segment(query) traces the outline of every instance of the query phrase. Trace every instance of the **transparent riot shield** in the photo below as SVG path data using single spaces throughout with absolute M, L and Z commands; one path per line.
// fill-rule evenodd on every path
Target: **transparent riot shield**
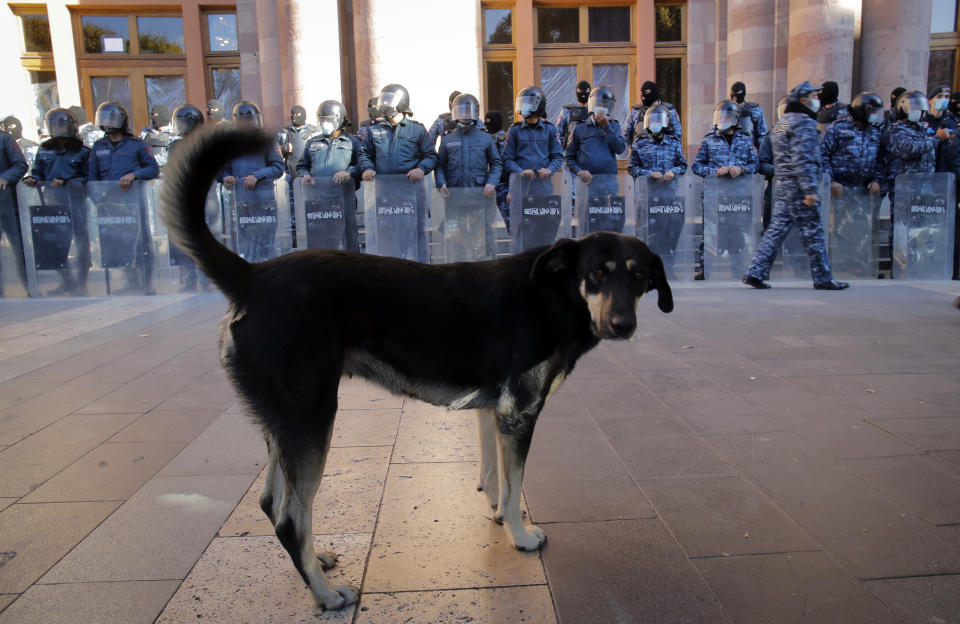
M 509 183 L 510 195 L 511 246 L 511 252 L 516 253 L 535 247 L 553 244 L 557 239 L 570 236 L 572 211 L 569 178 L 566 172 L 561 171 L 544 180 L 538 176 L 533 179 L 528 179 L 517 173 L 511 175 Z
M 299 177 L 294 180 L 294 198 L 295 206 L 297 249 L 328 249 L 358 251 L 356 212 L 356 200 L 354 182 L 352 178 L 341 184 L 334 183 L 331 177 L 313 178 L 313 184 L 307 184 Z
M 0 297 L 26 297 L 28 294 L 26 266 L 21 233 L 21 226 L 18 214 L 13 187 L 9 186 L 4 189 L 0 189 Z
M 874 243 L 874 233 L 878 219 L 882 195 L 879 193 L 871 195 L 864 186 L 845 186 L 840 198 L 833 198 L 828 192 L 821 200 L 829 203 L 828 215 L 824 223 L 827 236 L 829 257 L 833 276 L 838 279 L 876 279 L 879 269 L 879 259 L 878 248 Z
M 122 190 L 119 180 L 109 181 L 92 181 L 87 183 L 86 192 L 89 209 L 94 216 L 91 229 L 92 253 L 96 269 L 101 269 L 106 294 L 145 294 L 155 292 L 153 281 L 154 256 L 147 214 L 146 188 L 144 181 L 134 181 L 128 190 Z
M 736 178 L 711 176 L 704 179 L 703 186 L 704 273 L 705 279 L 723 280 L 730 279 L 740 280 L 758 245 L 762 223 L 762 200 L 764 179 L 762 175 L 742 175 Z
M 431 205 L 432 211 L 431 217 L 439 237 L 439 245 L 432 251 L 433 263 L 448 262 L 467 262 L 493 259 L 496 254 L 496 227 L 499 217 L 495 195 L 489 198 L 484 196 L 482 187 L 476 188 L 448 188 L 448 197 L 443 197 L 438 189 L 434 189 Z
M 934 173 L 930 174 L 903 174 L 897 177 L 895 183 L 895 203 L 893 209 L 893 278 L 898 279 L 927 280 L 949 280 L 952 274 L 955 216 L 956 209 L 954 173 Z
M 693 280 L 695 271 L 694 207 L 697 203 L 692 196 L 691 175 L 681 175 L 668 182 L 647 177 L 638 178 L 635 183 L 635 234 L 662 258 L 670 282 Z
M 799 228 L 793 227 L 784 241 L 770 270 L 770 278 L 779 281 L 789 281 L 793 280 L 810 281 L 810 271 L 809 256 L 804 249 Z M 830 181 L 829 176 L 823 176 L 818 189 L 820 217 L 825 234 L 825 239 L 828 226 L 830 189 Z M 774 215 L 776 210 L 776 196 L 778 180 L 775 176 L 773 182 L 773 209 Z
M 274 181 L 261 180 L 254 189 L 247 189 L 241 179 L 237 179 L 236 183 L 231 186 L 223 185 L 222 192 L 224 211 L 228 221 L 230 246 L 238 255 L 251 262 L 262 262 L 290 252 L 292 248 L 289 215 L 285 208 L 288 202 L 280 204 L 277 199 Z
M 20 208 L 20 223 L 30 297 L 55 296 L 81 296 L 104 293 L 103 271 L 96 271 L 90 280 L 91 259 L 90 216 L 82 182 L 74 181 L 58 187 L 44 181 L 34 186 L 18 185 L 18 201 Z
M 162 214 L 166 207 L 162 202 L 162 180 L 158 180 L 152 186 L 153 203 L 148 203 L 148 215 L 153 237 L 154 249 L 156 256 L 156 291 L 163 293 L 174 293 L 193 292 L 200 289 L 208 290 L 212 287 L 206 277 L 186 254 L 171 241 L 162 218 Z M 209 229 L 218 242 L 228 246 L 222 213 L 221 189 L 219 184 L 214 183 L 208 192 L 205 204 L 205 220 Z
M 364 215 L 366 251 L 371 254 L 401 258 L 426 263 L 430 262 L 429 242 L 426 230 L 429 207 L 427 203 L 427 184 L 433 184 L 433 176 L 427 176 L 419 182 L 411 182 L 405 174 L 377 175 L 373 181 L 363 183 Z
M 628 217 L 628 213 L 632 214 L 634 205 L 632 178 L 626 174 L 598 174 L 592 176 L 591 182 L 587 184 L 579 177 L 575 176 L 575 216 L 576 236 L 581 237 L 594 232 L 605 231 L 624 233 L 628 223 L 635 221 Z

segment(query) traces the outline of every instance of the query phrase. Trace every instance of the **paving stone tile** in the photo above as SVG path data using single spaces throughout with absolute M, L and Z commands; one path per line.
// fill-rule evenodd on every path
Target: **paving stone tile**
M 892 396 L 888 394 L 866 393 L 855 396 L 839 396 L 835 398 L 839 405 L 846 406 L 857 409 L 868 416 L 871 420 L 879 418 L 914 418 L 955 417 L 957 413 L 957 395 L 953 393 L 925 393 L 921 396 L 911 393 L 905 396 Z
M 11 603 L 20 596 L 17 594 L 0 594 L 0 613 Z
M 806 440 L 821 453 L 833 459 L 892 456 L 917 453 L 921 449 L 870 424 L 858 415 L 852 415 L 847 411 L 828 402 L 814 401 L 809 402 L 803 413 L 781 414 L 779 419 L 788 429 L 797 433 Z
M 130 423 L 137 416 L 128 414 L 107 414 L 85 415 L 75 414 L 66 417 L 19 443 L 5 449 L 0 455 L 0 496 L 24 496 Z
M 909 456 L 870 458 L 840 461 L 841 465 L 847 466 L 867 482 L 901 503 L 922 518 L 935 525 L 960 524 L 960 468 L 938 458 L 927 455 L 911 455 Z
M 85 583 L 50 585 L 34 585 L 19 598 L 16 603 L 0 615 L 0 624 L 11 624 L 23 622 L 42 622 L 46 624 L 113 624 L 119 622 L 126 624 L 151 624 L 180 584 L 178 580 L 161 581 L 140 581 L 117 583 Z
M 760 491 L 739 477 L 717 477 L 698 479 L 659 479 L 640 482 L 642 490 L 652 502 L 661 518 L 689 557 L 719 556 L 811 550 L 816 550 L 821 547 L 814 541 Z
M 169 410 L 212 411 L 224 411 L 237 400 L 236 390 L 227 381 L 219 382 L 197 381 L 186 386 L 162 402 L 157 409 Z
M 960 466 L 960 451 L 945 450 L 935 452 L 934 455 L 957 466 Z
M 5 509 L 19 500 L 18 498 L 0 498 L 0 511 Z
M 630 377 L 630 373 L 616 356 L 612 350 L 603 347 L 607 346 L 603 344 L 583 355 L 570 377 L 580 380 L 598 380 L 607 381 L 618 378 L 622 379 Z
M 736 622 L 812 622 L 849 622 L 894 623 L 900 621 L 886 607 L 855 580 L 840 569 L 823 552 L 811 552 L 697 559 L 693 562 L 700 571 L 726 611 Z
M 608 439 L 632 477 L 639 480 L 652 478 L 679 477 L 731 476 L 737 473 L 700 437 L 693 435 L 679 435 L 647 436 L 641 431 L 623 428 L 615 436 Z
M 61 382 L 39 379 L 28 379 L 21 377 L 0 384 L 0 410 L 4 410 L 8 408 L 52 389 L 56 387 Z
M 690 429 L 683 425 L 665 404 L 649 391 L 634 377 L 622 380 L 612 380 L 607 382 L 571 380 L 566 384 L 574 393 L 572 400 L 577 402 L 600 424 L 611 422 L 627 421 L 634 422 L 643 419 L 648 426 L 663 433 L 689 433 Z M 560 401 L 560 395 L 553 398 Z
M 384 624 L 390 622 L 409 624 L 424 624 L 482 622 L 492 624 L 519 624 L 523 623 L 556 624 L 556 619 L 549 589 L 545 584 L 540 586 L 500 588 L 475 590 L 457 590 L 437 592 L 406 592 L 390 594 L 366 594 L 362 596 L 356 624 Z
M 960 614 L 960 575 L 947 575 L 870 581 L 864 584 L 868 590 L 874 594 L 897 614 L 906 624 L 926 624 L 955 622 Z
M 190 380 L 186 377 L 173 376 L 164 371 L 157 369 L 153 370 L 137 378 L 102 396 L 98 399 L 81 408 L 76 412 L 89 414 L 104 413 L 130 413 L 143 414 L 157 407 L 188 384 Z
M 365 591 L 377 592 L 493 587 L 540 584 L 545 582 L 538 553 L 516 551 L 510 545 L 504 528 L 495 523 L 486 498 L 476 491 L 477 462 L 391 465 L 365 579 Z
M 89 385 L 79 382 L 69 382 L 26 401 L 17 404 L 0 412 L 0 444 L 9 445 L 14 444 L 117 388 L 118 384 L 93 384 Z
M 960 450 L 960 417 L 921 418 L 917 417 L 910 418 L 871 418 L 870 423 L 880 429 L 903 439 L 923 450 Z
M 186 444 L 182 442 L 156 442 L 152 443 L 108 443 L 102 444 L 22 499 L 23 503 L 113 500 L 126 500 L 180 451 Z
M 153 478 L 77 546 L 40 580 L 45 584 L 80 582 L 183 579 L 188 573 L 251 483 L 253 477 L 245 475 L 214 475 L 185 477 Z
M 939 393 L 960 393 L 960 385 L 939 374 L 910 374 L 906 375 L 846 375 L 806 377 L 791 377 L 790 381 L 817 394 L 825 396 L 836 395 L 856 395 L 865 393 L 870 390 L 879 395 Z
M 157 408 L 135 419 L 132 423 L 110 438 L 109 442 L 182 442 L 187 443 L 193 440 L 221 415 L 221 411 L 193 411 L 169 410 L 162 408 Z
M 599 347 L 616 359 L 627 371 L 636 373 L 648 370 L 664 370 L 673 369 L 682 370 L 688 368 L 682 358 L 683 345 L 692 346 L 682 341 L 677 341 L 670 345 L 658 345 L 637 339 L 625 342 L 604 343 Z M 700 348 L 704 348 L 701 343 Z
M 456 461 L 479 459 L 479 447 L 476 414 L 475 410 L 450 411 L 444 408 L 430 405 L 417 401 L 410 400 L 405 403 L 402 413 L 400 426 L 397 435 L 392 463 L 431 462 Z
M 373 532 L 385 482 L 390 456 L 391 447 L 348 447 L 344 448 L 332 448 L 329 452 L 321 485 L 313 505 L 313 534 Z M 220 536 L 274 535 L 274 528 L 259 506 L 259 498 L 263 490 L 266 469 L 263 470 L 219 532 Z
M 374 446 L 393 445 L 396 439 L 401 413 L 401 409 L 367 410 L 349 410 L 339 409 L 336 415 L 332 443 L 332 447 L 367 446 Z
M 157 620 L 157 624 L 182 624 L 186 622 L 221 622 L 235 624 L 313 624 L 319 621 L 351 623 L 356 608 L 355 604 L 336 611 L 324 612 L 317 606 L 286 553 L 274 536 L 215 538 Z M 350 534 L 346 535 L 314 535 L 315 548 L 333 550 L 340 555 L 338 565 L 325 573 L 330 584 L 350 584 L 359 588 L 370 543 L 370 534 Z
M 560 624 L 607 624 L 611 622 L 730 622 L 694 567 L 659 520 L 626 520 L 613 522 L 558 524 L 550 526 L 550 538 L 542 553 L 544 565 L 556 606 Z M 585 599 L 585 590 L 589 591 L 589 598 Z
M 3 551 L 0 555 L 0 562 L 3 573 L 0 577 L 0 593 L 19 593 L 24 591 L 118 507 L 118 502 L 85 502 L 77 503 L 17 504 L 0 511 L 0 533 Z
M 524 474 L 524 489 L 532 520 L 537 523 L 594 521 L 629 518 L 648 518 L 656 516 L 653 509 L 622 464 L 607 439 L 578 403 L 565 403 L 567 410 L 548 405 L 541 414 L 535 432 Z M 618 421 L 607 424 L 614 430 L 622 424 Z
M 246 416 L 225 413 L 220 416 L 191 442 L 170 462 L 160 471 L 159 476 L 177 476 L 215 474 L 238 474 L 249 475 L 251 479 L 266 466 L 266 447 L 262 433 L 259 427 L 251 422 Z
M 874 578 L 954 572 L 960 569 L 960 544 L 949 531 L 934 527 L 913 515 L 908 509 L 865 482 L 849 470 L 815 452 L 809 445 L 793 433 L 768 433 L 709 437 L 710 443 L 753 482 L 759 485 L 769 497 L 858 578 Z

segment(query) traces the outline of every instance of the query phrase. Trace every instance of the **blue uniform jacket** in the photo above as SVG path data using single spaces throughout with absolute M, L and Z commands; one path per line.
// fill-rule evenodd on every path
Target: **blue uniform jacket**
M 778 181 L 783 184 L 785 190 L 796 190 L 805 195 L 817 195 L 821 176 L 819 135 L 817 129 L 817 122 L 806 114 L 798 112 L 787 112 L 775 125 L 769 134 L 774 160 L 774 165 Z
M 297 175 L 309 174 L 316 178 L 331 177 L 337 172 L 346 170 L 355 180 L 359 180 L 359 157 L 361 146 L 360 140 L 354 136 L 347 133 L 343 133 L 335 138 L 320 136 L 314 136 L 308 140 L 296 166 Z
M 508 130 L 506 143 L 503 153 L 503 166 L 509 174 L 521 172 L 528 169 L 535 171 L 544 167 L 555 172 L 561 170 L 563 166 L 563 156 L 557 136 L 555 126 L 547 121 L 540 119 L 536 124 L 531 125 L 524 121 L 513 124 Z
M 745 102 L 742 106 L 742 112 L 750 116 L 753 126 L 752 136 L 755 147 L 759 150 L 763 139 L 767 134 L 768 130 L 763 109 L 757 102 Z
M 716 170 L 722 167 L 737 166 L 742 168 L 744 174 L 752 174 L 757 172 L 758 160 L 751 135 L 737 127 L 730 141 L 715 129 L 704 137 L 692 167 L 693 173 L 701 177 L 705 177 L 715 174 Z
M 359 171 L 374 170 L 379 174 L 405 174 L 414 168 L 420 168 L 426 175 L 436 168 L 437 154 L 424 126 L 420 123 L 405 117 L 395 127 L 385 120 L 370 125 L 368 133 L 362 144 L 359 161 Z
M 133 173 L 137 180 L 147 180 L 156 178 L 160 172 L 157 162 L 144 142 L 125 134 L 118 143 L 113 143 L 108 136 L 97 141 L 93 146 L 89 160 L 89 181 L 96 181 L 117 180 L 129 173 Z
M 284 172 L 284 166 L 283 161 L 277 149 L 271 147 L 264 152 L 246 155 L 229 162 L 218 177 L 218 181 L 222 182 L 225 177 L 231 176 L 240 179 L 254 174 L 258 181 L 255 189 L 261 190 L 268 187 L 272 188 L 274 180 L 280 178 Z
M 892 185 L 898 175 L 905 173 L 934 173 L 936 163 L 936 149 L 939 139 L 932 135 L 928 135 L 923 127 L 904 121 L 899 121 L 888 126 L 884 138 L 884 148 L 886 156 L 886 172 L 888 184 Z
M 85 184 L 89 174 L 89 158 L 91 150 L 78 142 L 80 148 L 74 150 L 45 148 L 41 147 L 38 151 L 31 170 L 31 176 L 39 181 L 65 180 L 77 180 Z
M 596 123 L 595 119 L 592 115 L 586 122 L 577 124 L 564 154 L 568 170 L 575 174 L 584 169 L 593 174 L 618 174 L 616 154 L 622 154 L 626 147 L 625 142 L 620 133 L 620 127 L 618 122 L 611 119 L 605 129 Z
M 758 156 L 758 172 L 765 176 L 768 180 L 775 176 L 775 170 L 771 142 L 769 132 L 762 139 Z
M 940 118 L 928 117 L 926 124 L 928 134 L 934 135 L 939 128 L 944 128 L 951 131 L 950 139 L 939 140 L 936 149 L 936 172 L 952 172 L 957 173 L 960 166 L 960 141 L 957 136 L 957 129 L 960 122 L 949 110 L 944 112 Z
M 879 160 L 881 145 L 880 129 L 870 123 L 861 129 L 852 118 L 847 118 L 830 123 L 820 144 L 822 172 L 830 176 L 832 180 L 844 185 L 863 186 L 873 181 L 883 184 L 883 169 Z
M 15 140 L 10 134 L 4 132 L 0 132 L 0 164 L 0 178 L 6 180 L 8 184 L 14 184 L 20 180 L 26 173 L 28 169 L 28 165 L 22 152 Z
M 628 171 L 635 178 L 646 176 L 653 172 L 665 173 L 672 170 L 676 176 L 685 174 L 688 165 L 685 159 L 680 138 L 665 134 L 662 140 L 658 142 L 648 135 L 641 136 L 632 147 Z
M 486 184 L 495 185 L 500 181 L 502 170 L 502 161 L 494 137 L 484 130 L 475 126 L 465 129 L 461 128 L 442 136 L 438 156 L 438 164 L 435 172 L 436 186 L 461 187 L 480 187 Z
M 436 139 L 443 136 L 448 132 L 452 132 L 452 130 L 446 131 L 447 123 L 451 117 L 450 113 L 444 113 L 439 116 L 428 130 L 428 135 L 432 145 L 436 145 Z M 474 125 L 482 130 L 486 128 L 485 127 L 482 120 L 478 119 Z M 449 125 L 451 126 L 455 125 L 455 121 Z
M 644 134 L 643 127 L 643 120 L 647 107 L 641 104 L 633 106 L 629 111 L 627 120 L 623 127 L 622 136 L 628 144 L 632 145 L 639 136 Z M 678 115 L 672 104 L 660 101 L 660 104 L 664 106 L 670 111 L 671 121 L 667 133 L 675 136 L 682 141 L 682 126 Z

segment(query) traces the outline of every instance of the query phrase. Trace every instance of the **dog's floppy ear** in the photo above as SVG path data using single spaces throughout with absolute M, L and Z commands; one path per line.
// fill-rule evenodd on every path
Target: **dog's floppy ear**
M 651 252 L 652 257 L 651 268 L 651 280 L 647 288 L 647 292 L 654 289 L 658 290 L 658 308 L 665 313 L 669 313 L 673 310 L 674 306 L 671 289 L 667 281 L 665 269 L 662 260 L 659 255 Z
M 547 279 L 551 279 L 565 274 L 574 268 L 577 261 L 578 245 L 577 241 L 565 238 L 559 240 L 537 257 L 531 272 L 532 281 L 538 282 Z

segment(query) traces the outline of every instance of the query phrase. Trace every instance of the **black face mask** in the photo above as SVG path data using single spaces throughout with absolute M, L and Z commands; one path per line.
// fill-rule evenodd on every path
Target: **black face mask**
M 745 99 L 745 92 L 741 91 L 742 92 L 731 92 L 731 99 L 739 104 L 743 103 Z
M 577 90 L 577 99 L 578 103 L 582 104 L 586 104 L 589 99 L 589 90 L 583 91 L 585 90 Z
M 650 106 L 657 102 L 659 98 L 658 98 L 657 94 L 653 92 L 647 93 L 642 93 L 641 100 L 644 106 Z
M 955 115 L 960 114 L 960 94 L 956 94 L 951 96 L 950 104 L 948 106 L 948 110 L 955 114 Z

